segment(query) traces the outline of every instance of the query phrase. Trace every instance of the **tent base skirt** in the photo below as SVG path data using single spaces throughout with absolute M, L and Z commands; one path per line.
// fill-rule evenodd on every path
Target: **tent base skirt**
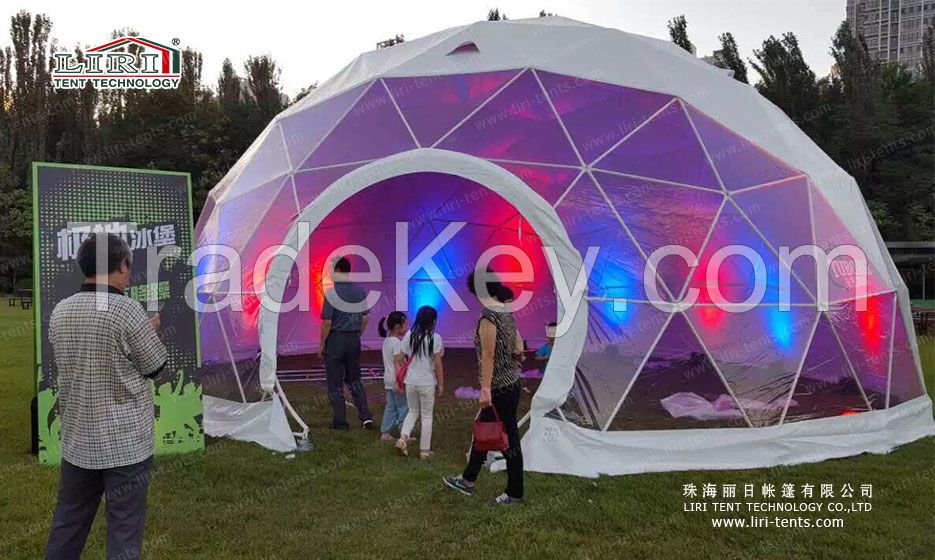
M 524 467 L 531 471 L 592 477 L 666 471 L 747 469 L 815 462 L 867 453 L 887 453 L 900 445 L 935 434 L 931 399 L 927 396 L 922 396 L 889 409 L 853 415 L 818 419 L 761 428 L 661 430 L 632 432 L 604 432 L 582 428 L 572 423 L 541 416 L 535 417 L 523 439 Z M 503 469 L 503 462 L 494 465 L 493 470 Z
M 224 437 L 256 443 L 273 451 L 288 452 L 296 450 L 296 441 L 288 422 L 282 401 L 277 393 L 273 393 L 271 399 L 259 402 L 245 403 L 227 400 L 209 396 L 203 397 L 204 421 L 204 429 L 206 434 L 213 437 Z

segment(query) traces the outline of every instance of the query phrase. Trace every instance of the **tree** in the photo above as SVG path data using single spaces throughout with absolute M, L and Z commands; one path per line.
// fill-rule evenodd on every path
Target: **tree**
M 541 10 L 539 14 L 539 17 L 549 17 L 556 16 L 557 14 L 549 12 L 545 10 Z
M 815 75 L 804 59 L 796 37 L 793 33 L 785 33 L 781 39 L 771 36 L 763 42 L 762 48 L 753 52 L 757 61 L 750 60 L 751 65 L 758 74 L 760 79 L 756 86 L 758 91 L 781 109 L 807 133 L 814 139 L 818 138 L 819 131 L 814 117 L 821 103 L 819 96 L 820 88 Z
M 668 23 L 668 29 L 672 42 L 688 52 L 694 55 L 696 51 L 695 47 L 688 38 L 687 27 L 687 22 L 684 14 L 671 19 Z
M 733 71 L 733 78 L 743 83 L 748 83 L 747 68 L 739 53 L 736 42 L 732 34 L 728 32 L 720 35 L 719 40 L 721 44 L 721 50 L 715 51 L 714 56 L 718 66 Z
M 935 26 L 927 26 L 923 34 L 922 53 L 922 61 L 921 70 L 923 78 L 929 85 L 935 83 Z
M 505 13 L 501 14 L 498 8 L 493 8 L 488 11 L 487 20 L 490 21 L 500 21 L 507 20 L 507 17 Z
M 283 109 L 282 93 L 279 88 L 280 70 L 274 60 L 269 55 L 249 56 L 244 65 L 247 87 L 250 97 L 252 108 L 255 112 L 256 123 L 262 124 L 262 129 L 277 114 Z
M 12 62 L 15 76 L 12 93 L 12 125 L 20 132 L 13 137 L 11 160 L 11 168 L 15 179 L 25 186 L 29 173 L 31 162 L 45 157 L 46 147 L 49 97 L 51 80 L 48 62 L 50 58 L 48 42 L 52 21 L 41 13 L 34 17 L 26 11 L 21 11 L 11 18 Z

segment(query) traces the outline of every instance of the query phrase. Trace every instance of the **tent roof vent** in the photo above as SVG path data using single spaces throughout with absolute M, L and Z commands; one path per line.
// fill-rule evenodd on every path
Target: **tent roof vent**
M 474 42 L 469 41 L 460 44 L 446 55 L 449 56 L 458 54 L 473 53 L 480 53 L 479 49 Z

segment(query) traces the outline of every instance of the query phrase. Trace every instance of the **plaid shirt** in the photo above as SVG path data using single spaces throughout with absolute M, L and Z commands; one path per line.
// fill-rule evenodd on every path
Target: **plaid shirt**
M 85 283 L 79 292 L 59 302 L 53 311 L 50 322 L 50 335 L 57 367 L 58 406 L 61 423 L 62 457 L 71 464 L 86 469 L 104 469 L 139 463 L 154 454 L 155 434 L 152 378 L 165 367 L 168 352 L 150 324 L 142 306 L 113 287 Z

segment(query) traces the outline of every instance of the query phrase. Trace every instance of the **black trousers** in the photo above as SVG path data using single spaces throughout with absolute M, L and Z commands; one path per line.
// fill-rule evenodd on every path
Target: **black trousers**
M 506 494 L 514 498 L 522 498 L 524 493 L 523 462 L 520 433 L 519 435 L 517 411 L 521 393 L 520 382 L 506 387 L 492 390 L 492 404 L 496 409 L 507 433 L 509 441 L 509 447 L 503 454 L 506 461 L 507 471 L 507 481 Z M 475 482 L 487 456 L 487 451 L 476 451 L 472 446 L 470 457 L 462 476 L 466 481 Z M 494 420 L 494 414 L 488 407 L 481 412 L 481 420 Z
M 145 521 L 147 492 L 152 461 L 152 457 L 132 465 L 99 470 L 82 469 L 63 460 L 61 464 L 58 498 L 46 551 L 46 560 L 76 560 L 80 558 L 102 496 L 105 501 L 106 539 L 107 559 L 112 560 L 134 560 L 140 557 Z
M 368 407 L 366 392 L 361 379 L 361 373 L 359 360 L 361 350 L 359 333 L 353 332 L 332 331 L 328 336 L 325 347 L 325 363 L 328 388 L 333 414 L 332 427 L 339 428 L 347 427 L 346 408 L 344 397 L 344 385 L 348 386 L 358 413 L 358 417 L 361 421 L 372 420 L 373 416 Z

